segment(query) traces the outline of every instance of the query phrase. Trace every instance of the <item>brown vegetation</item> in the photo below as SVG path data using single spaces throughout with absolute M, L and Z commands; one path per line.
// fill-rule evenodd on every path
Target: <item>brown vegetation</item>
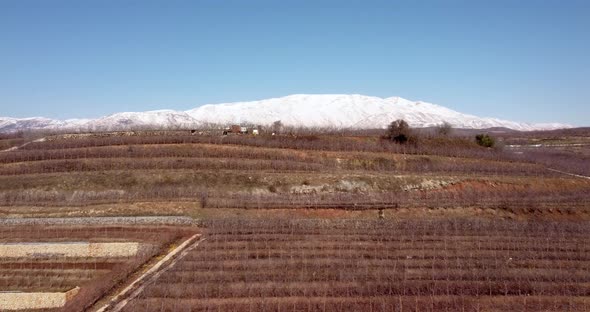
M 202 217 L 205 240 L 125 308 L 131 311 L 196 311 L 201 310 L 266 311 L 288 310 L 359 311 L 488 311 L 529 310 L 582 311 L 590 309 L 589 224 L 562 220 L 590 220 L 590 180 L 550 170 L 554 169 L 587 176 L 590 153 L 584 145 L 567 146 L 501 147 L 516 140 L 529 144 L 539 137 L 512 133 L 498 136 L 498 148 L 480 148 L 469 134 L 458 131 L 413 131 L 412 145 L 381 139 L 382 131 L 315 131 L 281 127 L 279 135 L 241 136 L 192 135 L 187 131 L 150 131 L 49 136 L 38 141 L 22 136 L 0 138 L 0 144 L 19 149 L 0 153 L 0 216 L 51 216 L 183 214 Z M 42 226 L 24 227 L 0 226 L 0 242 L 89 240 L 96 241 L 140 241 L 146 246 L 140 256 L 130 259 L 69 259 L 62 258 L 0 259 L 0 290 L 57 289 L 79 286 L 83 288 L 66 310 L 83 310 L 130 276 L 133 271 L 193 229 L 149 226 L 116 226 L 86 227 Z M 469 211 L 486 210 L 488 219 L 448 219 Z M 236 215 L 258 216 L 258 220 L 235 220 Z M 289 221 L 277 216 L 286 211 L 295 218 Z M 333 220 L 335 215 L 344 218 L 363 215 L 355 220 Z M 433 219 L 417 219 L 413 211 L 421 211 L 420 217 L 437 216 Z M 302 217 L 316 217 L 322 220 L 298 220 Z M 499 217 L 525 220 L 508 222 Z M 379 221 L 377 211 L 385 213 Z
M 191 201 L 204 208 L 313 208 L 367 209 L 427 207 L 440 208 L 473 206 L 490 207 L 513 211 L 542 211 L 562 209 L 585 213 L 590 202 L 586 194 L 590 184 L 572 178 L 556 183 L 555 178 L 565 176 L 546 167 L 584 175 L 588 156 L 556 150 L 548 152 L 537 150 L 520 154 L 507 150 L 481 148 L 474 142 L 454 135 L 420 135 L 420 144 L 396 144 L 373 135 L 353 136 L 318 133 L 302 133 L 271 136 L 230 136 L 192 135 L 182 132 L 134 132 L 125 133 L 54 136 L 28 144 L 14 151 L 0 153 L 0 206 L 11 207 L 31 205 L 40 206 L 76 206 L 157 201 Z M 391 186 L 391 175 L 411 177 L 432 177 L 453 184 L 459 181 L 491 179 L 487 187 L 433 190 L 401 186 Z M 339 183 L 348 183 L 350 174 L 360 177 L 361 188 L 340 189 Z M 525 179 L 509 189 L 494 186 L 513 176 Z M 390 177 L 385 184 L 378 182 L 380 176 Z
M 101 297 L 112 288 L 126 280 L 130 274 L 147 261 L 162 252 L 171 244 L 191 234 L 195 230 L 175 227 L 119 226 L 39 226 L 6 226 L 0 227 L 0 242 L 29 242 L 114 241 L 134 241 L 143 243 L 140 252 L 133 258 L 72 258 L 64 256 L 47 256 L 39 255 L 34 257 L 20 258 L 0 258 L 0 291 L 66 291 L 75 287 L 80 286 L 80 291 L 63 311 L 83 311 Z
M 467 311 L 554 310 L 585 311 L 590 307 L 588 283 L 590 279 L 588 237 L 590 227 L 585 223 L 516 222 L 461 219 L 445 221 L 317 221 L 307 220 L 293 221 L 279 220 L 251 221 L 227 220 L 208 223 L 206 240 L 197 248 L 127 305 L 125 311 L 203 311 L 207 310 L 256 311 L 296 310 L 347 311 Z

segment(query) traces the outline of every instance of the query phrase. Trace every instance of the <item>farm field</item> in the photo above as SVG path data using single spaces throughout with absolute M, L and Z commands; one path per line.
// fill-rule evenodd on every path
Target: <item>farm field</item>
M 205 240 L 195 249 L 125 306 L 124 311 L 415 311 L 587 311 L 590 307 L 590 227 L 589 223 L 492 221 L 467 219 L 439 220 L 394 221 L 258 220 L 254 221 L 232 220 L 214 221 L 206 225 Z
M 333 209 L 347 211 L 389 209 L 388 216 L 409 211 L 452 209 L 461 208 L 467 213 L 483 210 L 514 218 L 532 215 L 544 218 L 590 218 L 589 192 L 590 179 L 577 177 L 588 175 L 590 157 L 586 151 L 590 145 L 552 148 L 548 151 L 523 147 L 496 149 L 483 148 L 462 137 L 425 137 L 419 146 L 405 146 L 385 141 L 372 134 L 296 134 L 273 137 L 194 135 L 180 131 L 144 132 L 62 135 L 52 135 L 32 141 L 18 149 L 0 153 L 0 217 L 63 216 L 172 215 L 185 215 L 199 218 L 218 214 L 218 209 L 249 214 L 253 210 L 294 209 Z M 506 143 L 535 142 L 533 138 L 506 137 Z M 571 137 L 563 137 L 562 142 L 571 142 Z M 573 137 L 580 141 L 586 137 Z
M 78 288 L 77 293 L 66 304 L 65 311 L 83 311 L 119 284 L 124 282 L 134 272 L 153 258 L 165 253 L 169 246 L 181 240 L 194 231 L 179 227 L 111 226 L 4 226 L 0 227 L 0 291 L 19 293 L 40 293 L 65 292 Z
M 0 0 L 0 312 L 590 312 L 590 0 L 551 1 L 353 1 L 219 1 L 211 0 L 149 1 Z
M 139 243 L 137 255 L 121 257 L 67 257 L 38 253 L 23 258 L 0 257 L 0 291 L 65 292 L 80 286 L 80 290 L 61 311 L 177 311 L 590 311 L 590 182 L 588 133 L 505 133 L 497 136 L 504 147 L 484 148 L 462 135 L 446 137 L 424 134 L 419 144 L 402 145 L 389 142 L 373 132 L 359 133 L 301 132 L 275 136 L 215 135 L 191 135 L 189 131 L 142 131 L 107 133 L 38 135 L 0 140 L 10 150 L 0 152 L 0 218 L 26 225 L 0 225 L 0 250 L 8 250 L 15 244 L 31 243 L 96 244 Z M 22 220 L 97 220 L 101 217 L 122 218 L 121 224 L 29 224 Z M 198 244 L 192 244 L 160 267 L 154 265 L 195 232 L 201 234 Z M 150 218 L 177 218 L 182 222 L 139 224 Z M 158 269 L 143 280 L 137 278 L 154 266 Z M 122 296 L 121 288 L 136 285 Z

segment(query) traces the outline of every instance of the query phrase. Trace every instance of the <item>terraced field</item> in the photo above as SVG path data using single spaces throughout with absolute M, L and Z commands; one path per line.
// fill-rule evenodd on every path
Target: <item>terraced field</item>
M 510 216 L 527 215 L 590 218 L 589 180 L 551 170 L 545 163 L 511 150 L 496 150 L 482 148 L 463 138 L 432 138 L 421 146 L 403 146 L 382 140 L 375 136 L 286 135 L 277 137 L 221 136 L 193 136 L 185 132 L 165 131 L 67 135 L 56 135 L 33 141 L 17 149 L 0 153 L 0 216 L 11 217 L 52 216 L 185 215 L 201 217 L 217 213 L 217 209 L 302 209 L 306 210 L 333 209 L 347 211 L 389 209 L 388 216 L 405 209 L 417 210 L 425 208 L 435 210 L 456 208 L 483 209 Z M 556 168 L 582 173 L 586 156 L 582 154 L 567 153 L 548 156 Z M 557 165 L 565 162 L 575 165 L 571 168 Z
M 67 218 L 69 225 L 34 224 L 0 226 L 0 243 L 47 242 L 140 242 L 138 256 L 99 258 L 38 255 L 20 258 L 0 258 L 0 291 L 64 291 L 77 286 L 82 288 L 63 311 L 99 310 L 113 311 L 207 311 L 590 311 L 590 185 L 587 146 L 531 147 L 538 136 L 502 138 L 513 146 L 494 149 L 480 147 L 467 137 L 424 136 L 418 145 L 400 145 L 380 138 L 379 134 L 314 133 L 249 136 L 190 135 L 188 131 L 140 131 L 136 132 L 73 134 L 0 140 L 5 147 L 17 147 L 0 153 L 0 217 L 10 220 Z M 168 218 L 190 221 L 163 225 L 82 225 L 76 221 L 105 216 L 133 220 Z M 144 274 L 140 273 L 166 254 L 181 239 L 198 232 L 203 236 L 170 254 L 169 261 Z
M 590 307 L 590 227 L 589 223 L 489 221 L 461 219 L 457 220 L 405 221 L 287 221 L 283 220 L 249 221 L 226 220 L 209 223 L 202 243 L 125 307 L 125 311 L 443 311 L 587 311 Z
M 0 249 L 6 253 L 0 255 L 0 292 L 37 293 L 66 292 L 79 286 L 80 290 L 66 306 L 64 311 L 81 311 L 106 294 L 111 288 L 124 281 L 140 266 L 161 253 L 171 244 L 178 241 L 193 231 L 176 227 L 86 226 L 1 226 L 0 231 Z M 89 247 L 91 252 L 94 245 L 113 247 L 112 250 L 95 250 L 87 256 L 82 256 L 73 251 L 84 251 Z M 32 254 L 21 256 L 13 256 L 10 250 L 25 250 L 34 249 Z M 139 243 L 139 249 L 131 251 L 129 243 Z

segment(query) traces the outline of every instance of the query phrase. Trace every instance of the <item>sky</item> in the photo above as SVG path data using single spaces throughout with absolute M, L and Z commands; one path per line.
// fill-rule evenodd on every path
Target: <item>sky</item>
M 465 113 L 528 122 L 560 122 L 590 127 L 590 1 L 519 0 L 361 1 L 284 0 L 138 1 L 115 0 L 63 1 L 0 0 L 0 116 L 21 117 L 43 116 L 53 118 L 94 118 L 122 111 L 141 111 L 161 109 L 188 110 L 204 104 L 265 99 L 300 93 L 361 94 L 382 97 L 397 96 L 434 103 Z

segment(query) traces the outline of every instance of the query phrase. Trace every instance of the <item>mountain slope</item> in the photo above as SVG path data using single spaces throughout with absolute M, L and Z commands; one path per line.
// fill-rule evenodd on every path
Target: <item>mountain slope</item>
M 438 105 L 424 102 L 415 102 L 397 97 L 383 98 L 360 95 L 323 94 L 319 95 L 296 94 L 285 97 L 256 101 L 204 105 L 185 112 L 169 110 L 118 113 L 93 120 L 81 119 L 63 120 L 54 120 L 40 117 L 19 119 L 13 118 L 0 118 L 0 132 L 9 132 L 31 130 L 108 131 L 143 129 L 181 129 L 194 128 L 206 123 L 221 124 L 241 124 L 246 123 L 268 125 L 278 120 L 289 126 L 344 128 L 385 128 L 392 120 L 405 119 L 412 127 L 425 127 L 434 126 L 446 121 L 454 127 L 476 129 L 503 127 L 521 131 L 536 130 L 546 130 L 572 127 L 564 124 L 529 124 L 490 118 L 483 118 L 454 111 Z
M 496 127 L 504 127 L 517 130 L 539 130 L 571 127 L 563 124 L 547 124 L 539 125 L 514 122 L 491 118 L 481 118 L 476 116 L 460 113 L 438 105 L 424 102 L 414 102 L 398 97 L 383 98 L 359 95 L 310 95 L 300 94 L 258 101 L 205 105 L 186 112 L 198 121 L 216 123 L 240 123 L 269 124 L 280 119 L 284 125 L 295 126 L 349 128 L 384 128 L 392 121 L 398 119 L 405 119 L 412 127 L 426 127 L 438 125 L 445 121 L 458 128 L 473 128 L 478 129 Z
M 193 128 L 198 126 L 199 122 L 184 112 L 180 112 L 171 110 L 156 110 L 158 111 L 136 112 L 128 112 L 118 113 L 90 121 L 80 126 L 83 130 L 94 131 L 136 130 L 141 129 L 180 129 Z
M 20 119 L 7 117 L 0 117 L 0 132 L 13 132 L 24 131 L 34 129 L 50 129 L 63 127 L 69 124 L 65 121 L 55 120 L 41 117 L 37 117 L 25 118 Z

